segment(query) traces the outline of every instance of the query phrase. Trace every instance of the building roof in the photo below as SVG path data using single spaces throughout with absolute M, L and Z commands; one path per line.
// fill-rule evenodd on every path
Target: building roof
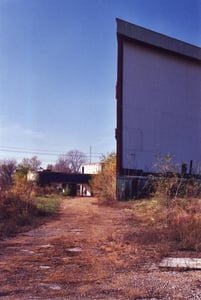
M 187 43 L 167 36 L 144 28 L 117 18 L 117 34 L 121 35 L 125 37 L 134 41 L 146 44 L 150 46 L 159 48 L 180 55 L 196 60 L 200 62 L 201 62 L 201 48 Z

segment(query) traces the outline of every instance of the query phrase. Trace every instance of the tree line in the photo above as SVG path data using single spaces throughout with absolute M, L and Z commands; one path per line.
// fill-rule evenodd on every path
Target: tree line
M 22 181 L 26 179 L 26 176 L 29 170 L 38 171 L 41 167 L 42 163 L 36 155 L 30 158 L 23 158 L 19 164 L 15 159 L 0 160 L 0 188 L 6 189 L 12 186 L 14 180 L 23 182 Z M 79 173 L 81 165 L 87 162 L 87 158 L 85 154 L 78 150 L 71 150 L 64 154 L 60 155 L 55 164 L 48 165 L 47 168 L 48 170 L 56 172 L 69 173 Z
M 0 161 L 0 192 L 12 188 L 16 192 L 21 195 L 23 194 L 29 197 L 32 190 L 32 185 L 27 183 L 27 175 L 29 170 L 36 171 L 40 170 L 41 162 L 36 155 L 31 158 L 24 158 L 21 162 L 17 164 L 16 160 L 13 159 Z M 105 201 L 113 201 L 116 197 L 116 154 L 113 152 L 109 154 L 104 155 L 99 159 L 102 164 L 102 170 L 97 174 L 93 176 L 90 183 L 92 190 L 94 196 L 101 200 Z M 50 171 L 66 173 L 79 173 L 81 165 L 87 161 L 86 156 L 80 151 L 76 150 L 72 150 L 63 155 L 60 156 L 54 165 L 48 165 L 47 168 Z

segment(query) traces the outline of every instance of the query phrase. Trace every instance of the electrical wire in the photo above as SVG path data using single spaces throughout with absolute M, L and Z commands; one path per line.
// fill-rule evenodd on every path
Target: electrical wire
M 6 152 L 24 154 L 40 155 L 47 156 L 55 156 L 59 157 L 61 156 L 70 157 L 70 155 L 68 155 L 68 150 L 67 152 L 63 151 L 53 150 L 53 151 L 38 149 L 29 149 L 25 148 L 13 147 L 1 146 L 0 148 L 0 152 Z M 82 153 L 87 157 L 95 158 L 99 157 L 104 153 L 85 153 L 81 151 L 80 152 Z

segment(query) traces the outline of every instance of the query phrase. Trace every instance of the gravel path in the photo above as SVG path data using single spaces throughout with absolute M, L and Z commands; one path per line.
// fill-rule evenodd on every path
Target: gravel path
M 105 299 L 112 300 L 131 299 L 158 300 L 201 299 L 201 271 L 180 271 L 162 270 L 158 267 L 161 257 L 159 244 L 140 243 L 135 238 L 144 229 L 133 219 L 132 212 L 128 206 L 99 206 L 96 199 L 91 198 L 62 199 L 61 212 L 57 218 L 34 230 L 21 234 L 14 238 L 6 240 L 0 242 L 0 299 L 17 299 L 21 300 L 46 299 L 87 299 L 100 300 Z M 182 252 L 173 254 L 181 257 Z

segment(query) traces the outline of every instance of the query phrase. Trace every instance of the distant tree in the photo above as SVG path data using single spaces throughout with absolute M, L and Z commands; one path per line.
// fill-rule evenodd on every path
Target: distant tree
M 86 155 L 82 152 L 78 150 L 72 150 L 66 153 L 66 158 L 68 162 L 68 165 L 72 173 L 79 173 L 81 165 L 87 161 L 87 159 Z
M 101 171 L 97 174 L 93 176 L 91 183 L 92 189 L 93 194 L 99 199 L 103 201 L 112 201 L 116 199 L 116 154 L 113 152 L 105 156 L 103 156 L 101 160 L 102 164 L 102 171 Z
M 12 186 L 13 182 L 13 176 L 16 170 L 17 166 L 17 165 L 16 161 L 11 159 L 12 160 L 6 160 L 0 161 L 0 186 L 3 188 L 8 188 Z
M 41 161 L 36 157 L 38 156 L 34 156 L 31 158 L 24 158 L 20 164 L 19 163 L 19 167 L 23 167 L 23 168 L 28 170 L 37 171 L 41 165 Z
M 18 192 L 22 193 L 27 194 L 27 190 L 31 190 L 30 187 L 32 187 L 32 183 L 28 183 L 27 180 L 27 175 L 29 170 L 32 171 L 37 171 L 39 168 L 41 164 L 41 161 L 36 157 L 38 156 L 34 156 L 31 158 L 24 158 L 21 163 L 18 164 L 16 174 L 15 172 L 14 179 L 15 187 Z
M 53 168 L 53 170 L 58 172 L 73 173 L 79 173 L 81 165 L 87 161 L 86 155 L 82 152 L 78 150 L 71 150 L 65 154 L 60 156 L 58 160 Z
M 53 171 L 54 167 L 52 164 L 48 164 L 46 168 L 46 170 L 51 171 Z
M 69 167 L 68 162 L 65 156 L 61 155 L 58 159 L 55 165 L 51 167 L 53 168 L 51 170 L 56 172 L 67 173 L 71 173 L 71 171 Z

